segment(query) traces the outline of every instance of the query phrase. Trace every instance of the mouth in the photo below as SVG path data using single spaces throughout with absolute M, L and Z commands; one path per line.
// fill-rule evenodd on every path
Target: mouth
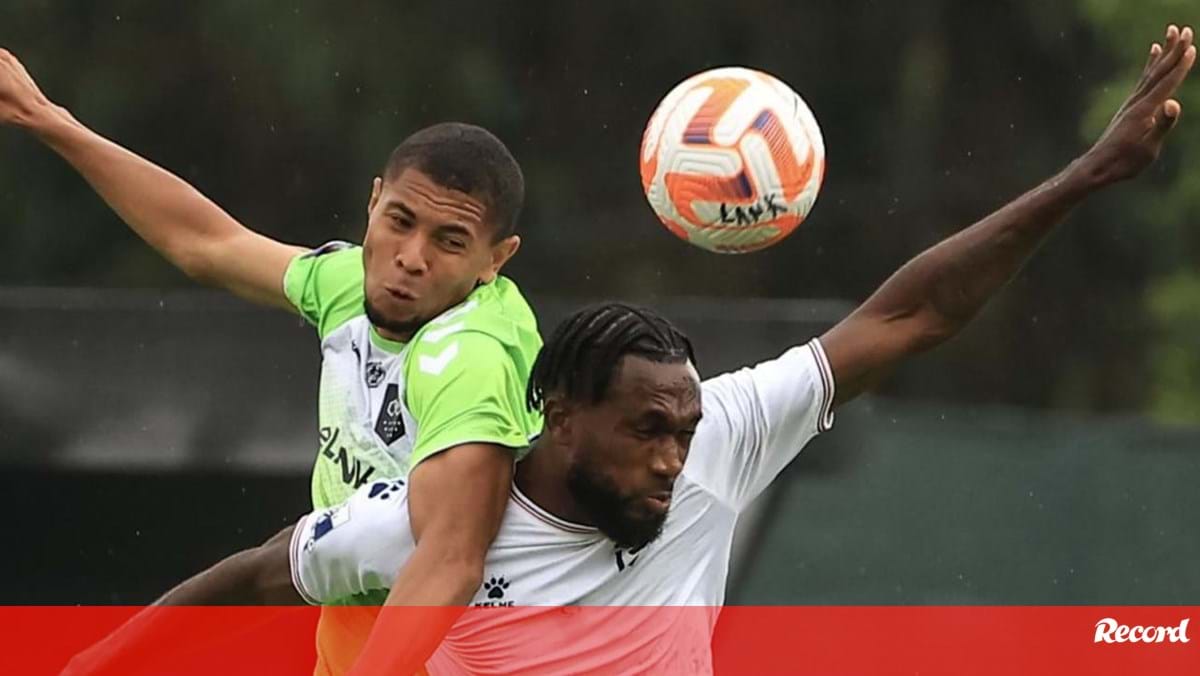
M 417 298 L 416 294 L 406 289 L 393 286 L 385 286 L 385 289 L 390 296 L 403 302 L 412 302 L 418 299 Z
M 649 508 L 654 512 L 659 514 L 666 513 L 670 507 L 672 496 L 671 491 L 664 491 L 655 493 L 646 496 L 645 501 Z

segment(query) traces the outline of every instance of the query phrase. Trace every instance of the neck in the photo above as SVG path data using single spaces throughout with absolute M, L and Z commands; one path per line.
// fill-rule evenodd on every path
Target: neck
M 388 340 L 398 342 L 408 342 L 415 333 L 415 329 L 401 332 L 394 331 L 375 324 L 372 324 L 378 335 Z
M 561 519 L 584 525 L 594 525 L 590 519 L 572 495 L 567 483 L 568 466 L 568 454 L 562 449 L 554 447 L 542 437 L 522 461 L 516 464 L 515 482 L 521 492 L 540 507 Z

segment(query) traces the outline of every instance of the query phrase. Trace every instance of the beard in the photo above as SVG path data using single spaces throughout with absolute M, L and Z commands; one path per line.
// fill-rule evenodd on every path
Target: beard
M 588 514 L 592 523 L 619 547 L 637 550 L 655 540 L 661 534 L 667 513 L 657 514 L 640 510 L 640 498 L 623 494 L 608 477 L 594 471 L 582 463 L 576 462 L 568 471 L 567 486 L 575 500 Z
M 385 330 L 394 334 L 411 336 L 425 324 L 431 318 L 415 318 L 407 320 L 394 320 L 387 317 L 368 299 L 364 299 L 364 311 L 371 324 L 377 328 Z

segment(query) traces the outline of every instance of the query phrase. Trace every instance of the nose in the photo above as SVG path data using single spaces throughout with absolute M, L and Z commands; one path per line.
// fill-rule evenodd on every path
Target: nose
M 393 261 L 396 266 L 401 268 L 410 274 L 417 275 L 423 274 L 429 270 L 428 259 L 426 255 L 426 245 L 425 238 L 419 233 L 414 232 L 405 237 L 402 237 L 398 243 L 393 256 Z
M 682 448 L 676 443 L 669 441 L 658 445 L 652 458 L 651 469 L 655 474 L 673 480 L 682 472 L 684 455 Z

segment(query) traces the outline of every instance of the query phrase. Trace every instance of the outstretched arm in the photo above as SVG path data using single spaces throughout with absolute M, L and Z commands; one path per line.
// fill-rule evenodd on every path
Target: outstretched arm
M 235 554 L 180 584 L 101 641 L 75 656 L 62 672 L 64 676 L 100 675 L 133 673 L 143 668 L 161 663 L 202 643 L 215 643 L 249 629 L 266 618 L 264 614 L 224 613 L 198 613 L 163 606 L 200 606 L 255 605 L 272 606 L 303 605 L 304 601 L 292 585 L 289 558 L 289 544 L 294 527 L 290 526 L 261 545 Z
M 1154 45 L 1139 82 L 1094 146 L 1054 177 L 974 225 L 927 250 L 902 267 L 857 310 L 821 337 L 837 384 L 836 403 L 849 401 L 883 377 L 902 359 L 938 345 L 958 333 L 1022 266 L 1052 229 L 1083 199 L 1110 184 L 1136 176 L 1156 159 L 1166 137 L 1182 113 L 1180 104 L 1172 98 L 1196 59 L 1192 28 L 1168 27 L 1164 46 Z
M 185 273 L 203 283 L 222 286 L 247 299 L 269 305 L 291 308 L 283 292 L 283 277 L 289 261 L 304 249 L 278 242 L 247 229 L 193 187 L 171 173 L 85 127 L 66 110 L 48 100 L 15 56 L 0 48 L 0 123 L 27 130 L 71 164 L 109 205 L 138 235 Z

